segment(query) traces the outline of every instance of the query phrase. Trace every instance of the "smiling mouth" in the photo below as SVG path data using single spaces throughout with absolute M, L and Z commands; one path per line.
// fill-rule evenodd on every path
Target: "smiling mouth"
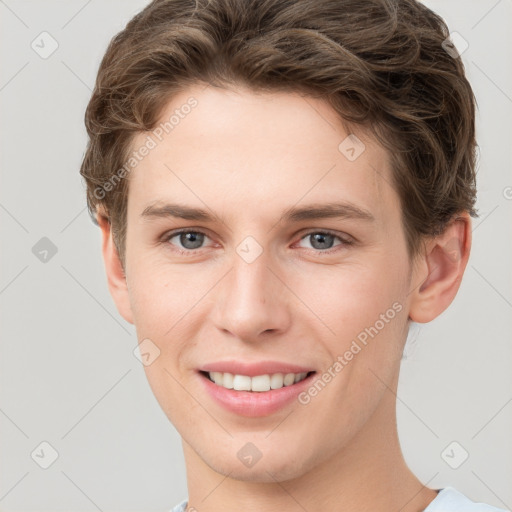
M 266 392 L 292 386 L 310 377 L 317 372 L 314 371 L 297 373 L 284 373 L 264 374 L 250 377 L 250 376 L 235 374 L 224 372 L 214 372 L 200 371 L 199 373 L 220 387 L 237 391 L 256 392 Z

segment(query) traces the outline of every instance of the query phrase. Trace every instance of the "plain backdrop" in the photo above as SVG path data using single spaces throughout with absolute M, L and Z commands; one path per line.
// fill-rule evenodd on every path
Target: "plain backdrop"
M 166 511 L 187 495 L 184 463 L 179 435 L 161 410 L 148 385 L 140 362 L 132 355 L 137 342 L 134 328 L 120 317 L 109 295 L 100 250 L 100 231 L 89 218 L 79 168 L 87 140 L 83 119 L 100 60 L 111 38 L 148 2 L 141 0 L 1 0 L 0 5 L 0 120 L 1 154 L 0 218 L 2 238 L 0 268 L 1 339 L 0 370 L 0 511 Z M 452 485 L 471 498 L 503 508 L 512 507 L 512 379 L 510 370 L 512 357 L 512 228 L 511 123 L 512 115 L 511 42 L 512 0 L 429 0 L 426 4 L 445 18 L 451 30 L 458 33 L 468 45 L 462 56 L 478 101 L 477 132 L 480 149 L 478 176 L 480 218 L 473 221 L 473 245 L 470 260 L 458 295 L 448 310 L 430 324 L 415 324 L 411 330 L 403 361 L 397 400 L 399 433 L 406 461 L 422 481 L 432 489 Z M 55 452 L 56 460 L 44 470 Z

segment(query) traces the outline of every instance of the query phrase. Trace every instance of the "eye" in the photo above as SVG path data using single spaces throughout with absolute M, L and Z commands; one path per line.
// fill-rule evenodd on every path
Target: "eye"
M 342 246 L 346 246 L 351 245 L 355 242 L 329 231 L 311 231 L 301 238 L 301 241 L 306 240 L 311 240 L 311 245 L 313 250 L 323 252 L 333 252 L 333 247 Z M 340 240 L 340 243 L 333 246 L 334 239 Z
M 192 230 L 181 230 L 166 234 L 163 238 L 163 241 L 172 245 L 176 245 L 170 241 L 175 238 L 178 238 L 179 244 L 181 244 L 182 248 L 178 247 L 176 250 L 181 253 L 189 253 L 197 249 L 200 249 L 205 237 L 208 238 L 206 234 L 200 231 Z
M 183 229 L 165 234 L 162 238 L 163 242 L 172 245 L 177 252 L 184 255 L 193 255 L 195 251 L 202 248 L 205 238 L 209 238 L 204 232 L 197 230 Z M 314 251 L 321 253 L 330 253 L 336 251 L 338 246 L 349 246 L 354 244 L 353 240 L 341 236 L 331 231 L 320 231 L 316 230 L 305 234 L 299 241 L 311 240 L 310 248 Z M 337 244 L 333 245 L 335 238 L 341 241 Z M 179 245 L 171 240 L 177 238 Z

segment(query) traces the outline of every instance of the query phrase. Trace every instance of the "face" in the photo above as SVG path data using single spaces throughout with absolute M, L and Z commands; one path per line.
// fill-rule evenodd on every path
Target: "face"
M 293 93 L 257 94 L 245 89 L 227 90 L 197 85 L 174 97 L 161 116 L 164 123 L 177 110 L 172 130 L 151 136 L 156 143 L 130 174 L 127 221 L 126 258 L 127 307 L 123 316 L 135 324 L 139 342 L 146 340 L 155 360 L 145 367 L 146 376 L 161 407 L 185 441 L 207 466 L 241 480 L 285 480 L 302 474 L 344 449 L 371 424 L 388 393 L 385 387 L 395 381 L 406 336 L 412 271 L 406 248 L 399 199 L 391 184 L 391 172 L 387 153 L 361 129 L 352 140 L 327 102 Z M 147 140 L 148 133 L 136 136 L 134 148 L 142 147 Z M 253 467 L 240 461 L 262 456 Z M 188 208 L 204 210 L 203 214 L 186 212 Z M 211 374 L 217 385 L 208 378 L 207 369 L 219 372 Z M 268 391 L 244 390 L 248 385 Z

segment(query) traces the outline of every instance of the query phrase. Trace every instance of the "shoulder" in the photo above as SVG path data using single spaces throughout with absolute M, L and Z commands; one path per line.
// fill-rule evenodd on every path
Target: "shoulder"
M 452 487 L 446 487 L 439 490 L 437 497 L 436 497 L 423 512 L 507 512 L 506 510 L 479 502 L 474 502 L 466 496 Z
M 186 511 L 187 503 L 188 498 L 187 498 L 172 508 L 169 512 L 184 512 Z

